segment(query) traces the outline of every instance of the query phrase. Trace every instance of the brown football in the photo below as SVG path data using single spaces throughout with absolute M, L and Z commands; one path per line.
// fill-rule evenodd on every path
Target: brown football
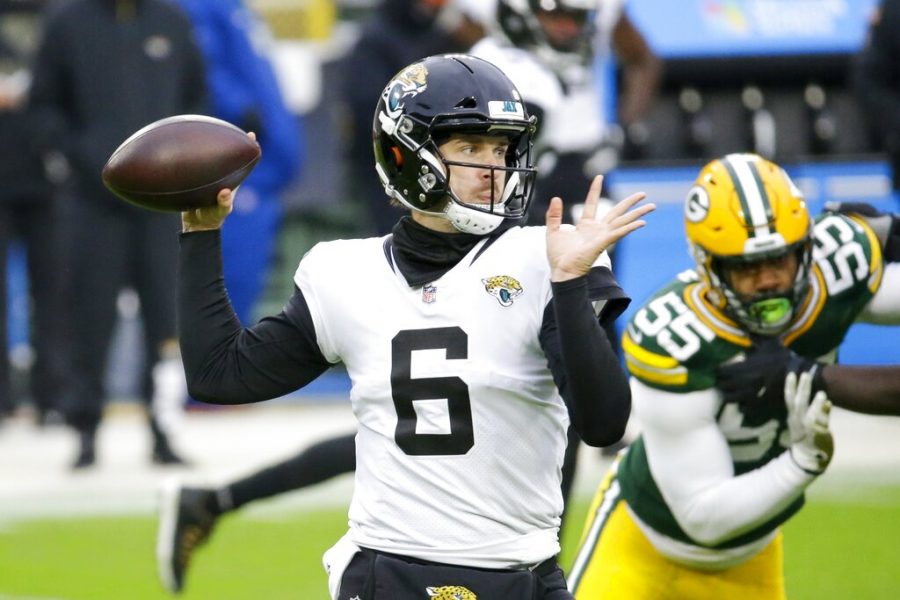
M 111 155 L 102 172 L 103 183 L 118 197 L 144 208 L 161 211 L 183 211 L 216 204 L 217 193 L 224 188 L 234 189 L 248 176 L 261 157 L 260 145 L 239 128 L 225 121 L 203 115 L 179 115 L 160 120 L 145 126 L 125 140 Z

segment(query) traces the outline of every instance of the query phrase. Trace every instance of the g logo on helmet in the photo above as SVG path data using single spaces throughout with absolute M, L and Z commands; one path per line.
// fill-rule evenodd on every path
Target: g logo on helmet
M 702 222 L 708 216 L 710 208 L 710 200 L 707 190 L 700 186 L 693 186 L 687 193 L 685 205 L 685 217 L 689 222 L 696 223 Z

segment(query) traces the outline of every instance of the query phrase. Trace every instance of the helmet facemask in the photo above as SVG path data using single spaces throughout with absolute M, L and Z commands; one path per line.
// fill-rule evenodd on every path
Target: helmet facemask
M 438 155 L 444 168 L 442 172 L 445 178 L 448 199 L 442 212 L 458 230 L 468 233 L 488 233 L 501 224 L 504 219 L 519 219 L 525 216 L 533 193 L 533 185 L 536 172 L 533 168 L 517 166 L 531 164 L 531 146 L 530 135 L 526 132 L 495 132 L 507 142 L 504 166 L 454 160 L 446 157 L 439 147 L 454 135 L 470 133 L 477 135 L 485 135 L 483 131 L 446 130 L 438 134 Z M 460 197 L 458 187 L 454 184 L 452 172 L 462 173 L 462 169 L 474 169 L 480 172 L 489 172 L 490 197 L 483 202 L 468 201 Z M 494 131 L 486 135 L 495 135 Z
M 772 252 L 734 257 L 712 256 L 695 246 L 694 253 L 705 257 L 703 270 L 715 297 L 721 304 L 725 312 L 735 320 L 740 323 L 751 333 L 766 336 L 778 335 L 788 327 L 803 304 L 809 290 L 809 277 L 812 253 L 812 244 L 807 238 L 799 242 Z M 796 255 L 796 272 L 791 284 L 787 289 L 758 292 L 750 296 L 742 295 L 731 286 L 728 270 L 784 257 L 790 254 Z

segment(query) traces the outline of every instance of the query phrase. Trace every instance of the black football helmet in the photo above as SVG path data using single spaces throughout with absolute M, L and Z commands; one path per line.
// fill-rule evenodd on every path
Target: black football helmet
M 574 63 L 586 64 L 592 59 L 596 12 L 600 0 L 499 0 L 497 7 L 497 20 L 501 29 L 512 44 L 535 53 L 545 62 L 555 68 L 563 68 Z M 537 16 L 541 13 L 564 14 L 572 18 L 580 27 L 578 35 L 565 40 L 555 40 L 548 36 Z
M 468 233 L 484 234 L 494 230 L 504 219 L 524 217 L 532 196 L 535 171 L 532 162 L 532 141 L 537 121 L 528 115 L 517 89 L 504 73 L 491 63 L 469 55 L 448 54 L 425 58 L 406 67 L 393 77 L 384 89 L 375 111 L 373 126 L 373 138 L 377 172 L 388 196 L 415 211 L 445 216 L 458 230 Z M 438 147 L 450 135 L 464 133 L 505 135 L 509 141 L 504 167 L 457 162 L 444 159 Z M 505 171 L 505 183 L 501 198 L 492 198 L 489 204 L 464 203 L 451 189 L 449 164 Z

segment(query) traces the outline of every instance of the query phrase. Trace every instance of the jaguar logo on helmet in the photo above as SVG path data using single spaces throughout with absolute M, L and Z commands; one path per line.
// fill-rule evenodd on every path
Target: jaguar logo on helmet
M 424 63 L 419 62 L 409 66 L 399 73 L 385 88 L 386 99 L 385 104 L 388 114 L 394 119 L 402 110 L 405 99 L 419 94 L 427 89 L 428 70 Z

